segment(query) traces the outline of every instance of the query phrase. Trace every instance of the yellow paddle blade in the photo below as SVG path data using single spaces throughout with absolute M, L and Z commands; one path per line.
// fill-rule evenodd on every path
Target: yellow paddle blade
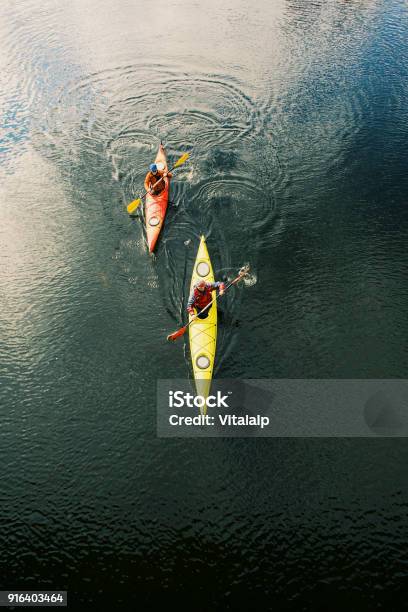
M 143 201 L 139 198 L 131 202 L 127 207 L 127 212 L 130 214 L 132 214 L 138 207 L 141 203 Z
M 174 165 L 173 168 L 176 168 L 184 163 L 188 159 L 189 155 L 188 153 L 184 153 Z

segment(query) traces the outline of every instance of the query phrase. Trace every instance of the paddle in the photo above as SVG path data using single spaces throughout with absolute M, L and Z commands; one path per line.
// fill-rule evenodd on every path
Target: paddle
M 180 337 L 184 334 L 191 323 L 199 317 L 198 313 L 183 327 L 179 329 L 166 337 L 168 341 L 172 340 L 173 341 Z M 224 292 L 240 280 L 249 273 L 249 266 L 245 266 L 239 270 L 238 276 L 234 279 L 225 287 Z M 216 298 L 214 298 L 200 311 L 199 315 L 200 314 L 208 309 L 212 305 Z
M 164 179 L 167 174 L 175 169 L 185 163 L 190 154 L 186 153 L 182 155 L 171 169 L 171 170 L 166 172 L 150 189 L 144 193 L 144 195 L 128 204 L 127 209 L 127 213 L 131 214 L 136 210 L 148 193 L 149 193 Z

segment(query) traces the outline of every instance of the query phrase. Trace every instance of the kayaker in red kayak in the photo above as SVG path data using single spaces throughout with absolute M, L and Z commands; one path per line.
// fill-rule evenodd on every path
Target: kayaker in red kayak
M 164 164 L 156 163 L 151 164 L 148 172 L 145 179 L 144 185 L 146 192 L 150 192 L 153 195 L 157 195 L 161 193 L 164 189 L 166 184 L 164 177 L 172 178 L 172 174 L 169 172 L 165 172 L 163 165 Z M 153 187 L 163 176 L 163 179 L 152 189 Z
M 222 296 L 225 289 L 225 284 L 222 282 L 209 283 L 203 280 L 195 284 L 193 291 L 189 298 L 187 305 L 187 310 L 189 314 L 194 315 L 194 309 L 197 312 L 198 318 L 203 319 L 207 318 L 212 305 L 203 312 L 200 312 L 212 301 L 212 291 L 219 288 L 219 295 Z

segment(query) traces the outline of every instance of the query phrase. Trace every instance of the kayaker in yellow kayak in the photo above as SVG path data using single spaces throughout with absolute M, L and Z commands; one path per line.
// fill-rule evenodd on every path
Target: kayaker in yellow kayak
M 149 168 L 149 171 L 146 176 L 144 183 L 145 190 L 153 195 L 157 195 L 161 193 L 164 189 L 166 185 L 165 177 L 171 178 L 172 174 L 169 172 L 166 173 L 164 164 L 159 162 L 155 163 L 152 163 Z M 153 188 L 153 186 L 160 180 L 160 182 Z M 159 179 L 163 177 L 163 181 Z
M 217 282 L 211 283 L 201 280 L 196 283 L 190 296 L 187 305 L 187 310 L 190 315 L 195 315 L 194 310 L 196 310 L 198 318 L 203 319 L 207 318 L 212 305 L 203 312 L 201 312 L 212 300 L 212 291 L 218 289 L 219 289 L 219 295 L 222 296 L 225 289 L 225 284 L 222 282 Z

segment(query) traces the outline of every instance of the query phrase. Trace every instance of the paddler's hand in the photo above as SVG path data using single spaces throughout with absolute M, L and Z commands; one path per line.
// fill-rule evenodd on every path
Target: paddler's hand
M 220 289 L 219 292 L 219 296 L 223 296 L 225 291 L 223 290 L 225 289 Z
M 194 315 L 194 311 L 193 307 L 189 307 L 188 306 L 187 311 L 190 315 Z

